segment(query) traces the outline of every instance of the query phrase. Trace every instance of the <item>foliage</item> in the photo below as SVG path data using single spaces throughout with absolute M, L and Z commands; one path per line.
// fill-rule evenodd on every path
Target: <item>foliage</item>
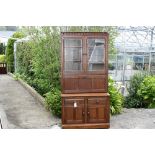
M 2 43 L 0 43 L 0 54 L 5 54 L 5 45 Z
M 149 77 L 145 77 L 142 83 L 141 83 L 137 92 L 137 95 L 141 97 L 143 99 L 143 103 L 145 107 L 154 108 L 155 108 L 155 76 L 147 76 Z
M 51 89 L 53 90 L 45 94 L 45 101 L 47 109 L 50 109 L 48 110 L 52 111 L 53 114 L 59 117 L 61 117 L 61 93 L 59 89 Z
M 146 106 L 143 103 L 143 99 L 141 95 L 140 97 L 137 93 L 137 92 L 140 87 L 140 85 L 144 79 L 144 78 L 148 76 L 148 73 L 146 72 L 140 72 L 142 73 L 137 73 L 132 76 L 130 80 L 129 85 L 127 87 L 128 93 L 129 93 L 125 100 L 125 107 L 130 108 L 142 108 Z
M 0 63 L 4 63 L 5 61 L 5 55 L 0 55 Z
M 29 27 L 23 31 L 30 37 L 30 40 L 27 42 L 18 43 L 17 46 L 17 72 L 19 72 L 29 84 L 35 88 L 42 96 L 51 90 L 51 88 L 60 88 L 60 79 L 59 81 L 60 75 L 60 34 L 57 27 L 41 27 L 37 28 L 33 27 Z
M 17 40 L 15 39 L 10 38 L 8 41 L 6 49 L 6 60 L 8 68 L 8 71 L 13 73 L 14 71 L 14 53 L 13 55 L 14 49 L 14 42 Z
M 19 80 L 20 78 L 20 74 L 18 73 L 17 73 L 13 74 L 14 81 L 15 80 Z
M 28 42 L 19 42 L 16 47 L 17 48 L 16 50 L 17 64 L 17 68 L 16 68 L 18 73 L 21 74 L 22 74 L 26 75 L 31 76 L 32 73 L 33 75 L 32 69 L 31 71 L 32 65 L 32 55 L 33 57 L 31 50 L 32 46 L 31 48 L 31 43 L 30 41 Z
M 109 77 L 109 81 L 108 84 L 109 82 L 108 87 L 109 85 L 108 91 L 110 95 L 110 106 L 111 114 L 117 114 L 121 113 L 121 112 L 123 105 L 123 97 L 121 93 L 119 91 L 115 86 L 115 85 L 114 81 L 110 78 Z
M 19 31 L 15 32 L 12 36 L 12 38 L 19 38 L 20 39 L 25 37 L 25 34 L 23 32 Z
M 13 73 L 14 71 L 14 43 L 17 39 L 15 38 L 20 38 L 25 37 L 23 36 L 25 35 L 20 32 L 16 32 L 11 36 L 14 38 L 10 38 L 8 41 L 6 49 L 6 58 L 8 69 L 8 71 Z
M 117 35 L 117 31 L 115 27 L 87 27 L 89 26 L 82 27 L 84 26 L 76 27 L 47 27 L 43 26 L 45 27 L 23 27 L 22 32 L 27 36 L 29 36 L 29 41 L 20 43 L 17 44 L 17 53 L 16 51 L 17 59 L 17 71 L 20 75 L 20 77 L 33 87 L 43 96 L 45 95 L 46 105 L 46 107 L 52 111 L 55 114 L 59 116 L 61 115 L 61 111 L 60 90 L 60 40 L 61 42 L 60 36 L 60 32 L 66 31 L 73 32 L 86 32 L 84 31 L 91 32 L 99 32 L 108 31 L 110 35 L 110 40 L 109 44 L 110 52 L 113 53 L 115 52 L 114 47 L 114 39 Z M 116 113 L 120 110 L 117 110 L 117 108 L 115 113 Z

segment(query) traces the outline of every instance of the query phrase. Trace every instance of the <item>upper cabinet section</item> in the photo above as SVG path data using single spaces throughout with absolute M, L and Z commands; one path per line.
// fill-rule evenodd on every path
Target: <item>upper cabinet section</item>
M 62 41 L 61 70 L 61 74 L 62 92 L 65 93 L 70 93 L 101 92 L 107 92 L 108 84 L 107 85 L 108 79 L 108 62 L 107 58 L 108 38 L 108 33 L 104 33 L 102 32 L 98 33 L 82 32 L 73 33 L 69 33 L 65 32 L 67 33 L 62 33 Z
M 66 33 L 62 33 L 62 63 L 62 69 L 63 73 L 87 74 L 86 73 L 86 72 L 90 74 L 97 73 L 105 73 L 105 72 L 107 68 L 107 62 L 106 64 L 107 58 L 107 49 L 108 33 L 100 32 L 93 33 L 89 32 L 77 32 L 73 33 L 69 32 L 64 32 Z

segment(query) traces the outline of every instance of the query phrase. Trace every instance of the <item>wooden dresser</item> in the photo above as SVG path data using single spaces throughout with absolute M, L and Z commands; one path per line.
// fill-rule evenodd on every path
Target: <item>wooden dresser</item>
M 62 127 L 65 128 L 109 128 L 110 124 L 109 119 L 110 112 L 108 88 L 108 33 L 104 32 L 62 32 L 61 35 L 61 69 L 62 103 Z

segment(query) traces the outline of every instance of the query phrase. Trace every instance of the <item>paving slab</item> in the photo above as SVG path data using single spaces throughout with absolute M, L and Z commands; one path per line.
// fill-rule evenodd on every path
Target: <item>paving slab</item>
M 13 129 L 11 128 L 24 129 L 37 129 L 48 128 L 52 128 L 53 125 L 58 124 L 60 123 L 60 119 L 54 116 L 41 105 L 18 81 L 14 80 L 11 76 L 7 75 L 0 75 L 0 104 L 1 108 L 6 115 L 6 116 L 8 123 L 8 128 Z

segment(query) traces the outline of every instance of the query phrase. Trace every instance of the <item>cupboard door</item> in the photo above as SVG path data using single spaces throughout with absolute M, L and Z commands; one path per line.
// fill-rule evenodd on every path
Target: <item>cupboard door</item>
M 90 123 L 101 123 L 108 122 L 109 120 L 109 107 L 108 98 L 106 97 L 102 97 L 104 98 L 91 98 L 87 100 L 87 122 Z
M 84 103 L 84 99 L 64 99 L 64 114 L 63 112 L 64 118 L 64 123 L 67 124 L 75 124 L 84 123 L 85 119 L 85 110 Z

